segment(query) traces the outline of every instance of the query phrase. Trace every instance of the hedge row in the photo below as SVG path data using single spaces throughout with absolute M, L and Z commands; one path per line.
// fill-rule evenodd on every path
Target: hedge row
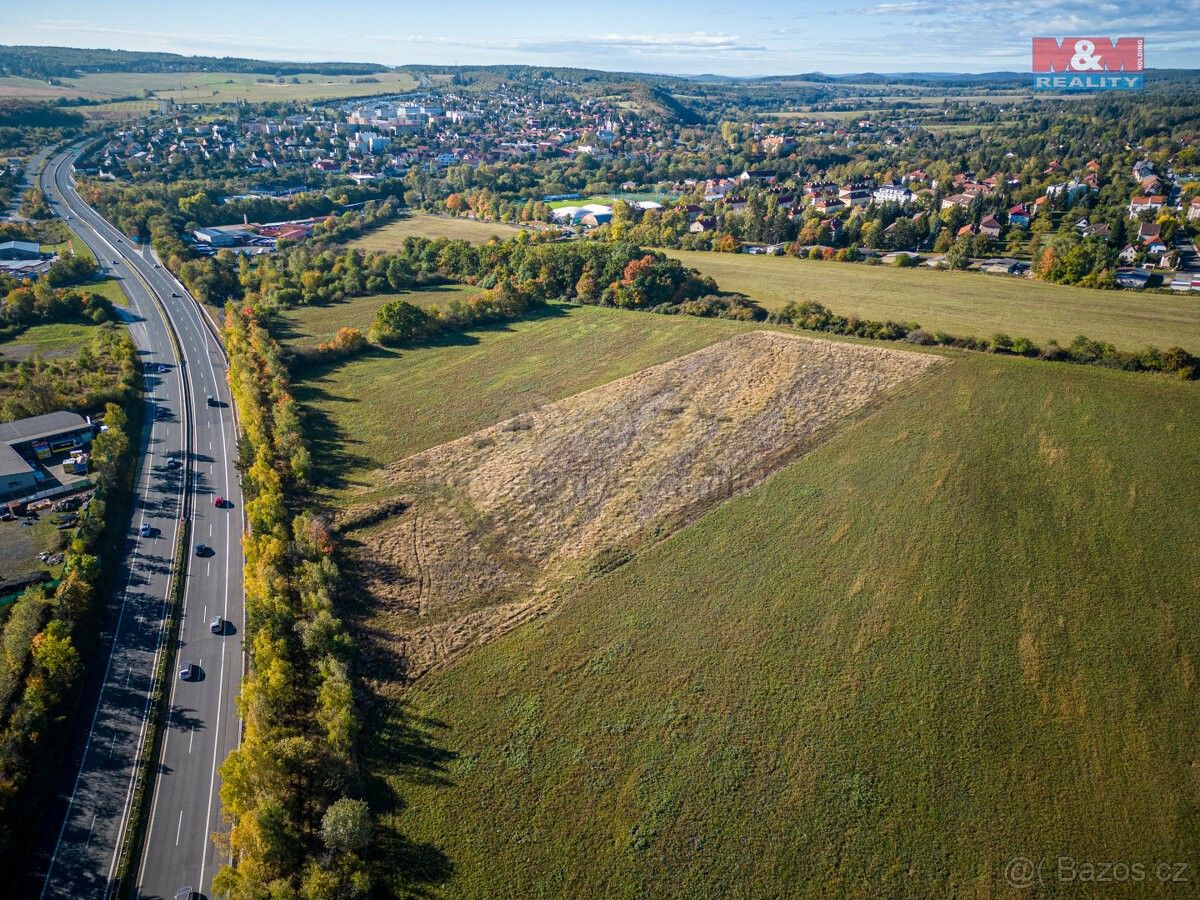
M 231 824 L 228 850 L 234 862 L 222 868 L 214 880 L 214 893 L 232 898 L 363 897 L 371 890 L 363 854 L 371 841 L 371 820 L 362 795 L 355 751 L 359 720 L 352 680 L 353 646 L 333 602 L 341 583 L 331 533 L 319 516 L 296 509 L 307 487 L 308 453 L 301 438 L 299 413 L 276 342 L 249 311 L 227 308 L 224 337 L 230 360 L 229 379 L 241 422 L 239 457 L 248 527 L 244 540 L 245 562 L 246 644 L 251 659 L 238 701 L 245 726 L 244 742 L 222 764 L 221 804 Z
M 989 338 L 961 337 L 941 332 L 928 333 L 915 323 L 884 322 L 837 315 L 816 301 L 793 301 L 769 321 L 815 331 L 883 340 L 902 340 L 921 345 L 941 345 L 973 350 L 1089 365 L 1096 365 L 1128 371 L 1158 372 L 1189 380 L 1200 378 L 1200 358 L 1179 347 L 1163 350 L 1151 347 L 1137 353 L 1119 350 L 1111 344 L 1078 335 L 1066 348 L 1052 340 L 1042 347 L 1027 338 L 998 333 Z

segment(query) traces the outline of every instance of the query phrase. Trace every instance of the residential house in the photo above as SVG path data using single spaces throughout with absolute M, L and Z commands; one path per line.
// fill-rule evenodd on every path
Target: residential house
M 766 153 L 780 156 L 784 156 L 792 152 L 796 147 L 795 141 L 788 137 L 780 135 L 769 135 L 761 141 L 762 150 Z
M 1074 204 L 1078 198 L 1093 190 L 1091 186 L 1078 179 L 1073 179 L 1068 183 L 1064 183 L 1054 184 L 1047 187 L 1045 193 L 1046 197 L 1054 197 L 1059 195 L 1065 193 L 1068 204 Z
M 1028 228 L 1030 224 L 1031 218 L 1030 212 L 1024 204 L 1018 204 L 1009 209 L 1009 221 L 1011 225 Z
M 1012 258 L 992 258 L 981 261 L 973 267 L 983 272 L 991 274 L 1020 275 L 1027 268 L 1028 264 Z
M 914 194 L 904 185 L 896 182 L 892 182 L 881 186 L 875 190 L 873 195 L 875 202 L 884 203 L 890 202 L 904 204 L 911 202 Z
M 689 227 L 689 232 L 694 234 L 698 233 L 702 233 L 714 230 L 716 227 L 715 219 L 703 217 L 693 221 Z
M 950 209 L 957 206 L 968 210 L 976 198 L 973 195 L 965 194 L 954 194 L 942 199 L 941 204 L 941 210 Z
M 834 212 L 846 208 L 847 204 L 837 197 L 822 197 L 814 201 L 813 208 L 820 213 L 825 213 Z
M 1135 196 L 1131 201 L 1128 208 L 1130 218 L 1135 218 L 1141 213 L 1148 210 L 1157 211 L 1162 207 L 1166 200 L 1165 195 L 1154 195 L 1150 196 Z
M 1140 180 L 1140 193 L 1145 196 L 1149 196 L 1157 194 L 1162 194 L 1166 192 L 1164 182 L 1156 175 L 1151 175 Z
M 994 215 L 988 215 L 982 219 L 979 225 L 979 230 L 982 235 L 990 239 L 995 240 L 999 239 L 1002 229 L 1001 224 Z
M 1187 217 L 1189 221 L 1200 219 L 1200 196 L 1199 196 L 1192 199 L 1188 208 Z
M 838 190 L 838 198 L 849 207 L 867 206 L 872 200 L 872 189 L 867 183 L 851 183 Z

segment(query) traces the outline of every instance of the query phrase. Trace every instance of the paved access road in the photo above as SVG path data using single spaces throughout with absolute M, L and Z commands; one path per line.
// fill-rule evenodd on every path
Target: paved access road
M 64 798 L 62 824 L 39 866 L 44 897 L 104 897 L 110 889 L 123 833 L 127 827 L 136 756 L 145 726 L 156 655 L 165 652 L 178 656 L 170 674 L 170 711 L 153 789 L 149 827 L 135 879 L 141 897 L 172 897 L 184 885 L 206 895 L 221 861 L 210 835 L 220 828 L 217 767 L 241 739 L 236 700 L 243 672 L 242 497 L 236 470 L 236 429 L 223 352 L 197 304 L 146 248 L 135 245 L 77 197 L 71 176 L 72 151 L 55 156 L 42 172 L 42 187 L 56 210 L 92 249 L 102 266 L 120 279 L 128 297 L 131 332 L 148 367 L 167 366 L 166 372 L 149 374 L 150 424 L 138 479 L 137 507 L 121 581 L 128 586 L 113 599 L 115 627 L 109 635 L 112 651 L 87 674 L 102 681 L 88 734 L 73 758 L 74 773 Z M 182 623 L 177 646 L 165 646 L 167 588 L 186 562 Z M 186 511 L 191 527 L 187 559 L 171 564 L 180 517 Z M 183 450 L 191 467 L 190 495 L 185 498 L 181 469 L 167 467 L 167 453 Z M 197 665 L 197 675 L 187 682 L 178 678 L 179 664 L 186 660 Z M 210 620 L 217 615 L 225 622 L 220 634 L 210 631 Z M 150 538 L 138 534 L 143 519 L 151 524 Z M 195 544 L 207 545 L 206 555 L 194 555 Z M 222 509 L 213 504 L 217 495 L 226 499 Z

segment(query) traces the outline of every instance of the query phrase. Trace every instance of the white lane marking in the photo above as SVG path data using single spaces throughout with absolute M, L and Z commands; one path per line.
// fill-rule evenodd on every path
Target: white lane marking
M 83 761 L 81 761 L 81 768 L 76 780 L 76 785 L 72 792 L 72 797 L 68 807 L 67 816 L 64 820 L 63 826 L 63 830 L 60 830 L 59 838 L 56 844 L 55 850 L 42 892 L 43 896 L 48 888 L 51 873 L 57 857 L 71 807 L 74 801 L 76 791 L 78 787 L 79 778 L 82 776 L 83 766 Z M 96 239 L 108 245 L 114 254 L 118 253 L 112 245 L 98 230 L 93 220 L 98 221 L 112 230 L 112 226 L 100 217 L 91 215 L 84 215 L 80 214 L 80 219 L 89 224 Z M 132 793 L 136 768 L 134 774 L 131 774 L 129 789 L 127 793 L 125 806 L 122 815 L 121 822 L 121 826 L 119 834 L 123 834 L 128 821 L 128 815 L 129 803 Z M 154 660 L 157 662 L 162 650 L 163 636 L 162 630 L 160 627 L 157 638 Z M 117 855 L 119 851 L 121 840 L 119 836 L 114 849 L 114 853 L 109 873 L 110 881 L 117 862 Z M 131 308 L 135 309 L 139 309 L 139 302 L 124 283 L 122 286 L 130 300 Z M 147 722 L 147 712 L 150 699 L 149 692 L 147 692 L 146 708 L 143 712 L 141 734 L 144 735 Z M 154 808 L 157 802 L 157 797 L 158 791 L 156 782 L 155 799 L 152 805 L 151 818 L 151 829 L 153 826 Z M 83 760 L 86 760 L 86 756 L 94 733 L 90 731 L 88 739 L 88 746 L 85 746 L 85 752 Z M 125 597 L 123 594 L 122 603 L 122 615 L 118 619 L 118 633 L 124 610 Z M 109 667 L 115 654 L 116 647 L 114 643 L 113 651 L 110 654 Z M 143 332 L 148 336 L 149 332 L 147 327 L 139 327 L 139 332 Z M 57 175 L 61 175 L 62 170 L 60 161 L 57 171 Z M 61 190 L 61 186 L 58 182 L 56 177 L 55 182 L 55 187 Z M 178 529 L 179 523 L 178 517 L 175 521 L 176 530 Z M 180 387 L 182 386 L 182 376 L 178 375 Z M 169 735 L 169 729 L 167 735 L 164 739 L 164 753 L 165 751 L 165 742 Z M 105 681 L 107 682 L 108 671 L 106 668 Z M 97 707 L 97 715 L 100 707 L 99 701 Z M 182 494 L 182 482 L 180 488 L 180 494 Z M 139 737 L 139 747 L 141 743 L 141 737 Z M 152 296 L 149 303 L 153 304 Z M 165 620 L 165 609 L 163 616 Z M 140 613 L 139 615 L 139 621 L 141 621 Z M 135 267 L 135 274 L 138 272 Z M 127 585 L 126 592 L 129 590 Z M 162 312 L 156 308 L 156 311 Z M 183 363 L 176 361 L 181 365 Z M 150 293 L 153 293 L 152 288 Z
M 202 833 L 201 861 L 199 883 L 203 886 L 208 858 L 208 850 L 211 840 L 213 809 L 213 801 L 216 794 L 216 783 L 220 742 L 220 729 L 223 705 L 220 700 L 224 695 L 225 660 L 228 642 L 222 641 L 216 725 L 214 731 L 213 752 L 205 826 Z M 237 483 L 233 474 L 226 435 L 227 425 L 223 410 L 218 410 L 224 467 L 224 497 L 231 497 L 230 485 Z M 230 588 L 232 530 L 227 522 L 226 539 L 223 618 L 228 619 Z M 208 349 L 210 340 L 210 334 L 198 317 L 204 314 L 195 303 L 184 304 L 185 314 L 195 325 Z M 209 352 L 205 357 L 214 385 L 220 385 L 213 363 L 213 353 Z M 241 674 L 245 672 L 246 654 L 241 654 Z M 229 429 L 235 427 L 230 404 Z M 243 632 L 245 629 L 245 607 L 243 603 L 242 610 Z M 241 744 L 241 730 L 239 725 L 237 744 Z M 214 387 L 214 395 L 220 392 Z
M 117 736 L 117 731 L 114 726 L 113 736 L 110 744 L 110 748 L 108 756 L 111 760 L 115 747 L 115 743 Z
M 94 830 L 94 828 L 98 813 L 94 813 L 89 829 L 87 839 L 85 843 L 84 851 L 85 853 L 90 846 L 90 840 Z
M 191 754 L 195 732 L 195 726 L 193 725 L 190 730 L 188 750 L 189 755 Z
M 126 584 L 122 594 L 118 617 L 113 634 L 113 639 L 102 682 L 101 694 L 98 698 L 82 756 L 69 800 L 59 832 L 40 896 L 44 897 L 49 888 L 68 823 L 70 819 L 93 740 L 99 715 L 103 705 L 105 689 L 108 685 L 113 663 L 120 648 L 119 637 L 127 608 L 129 592 L 140 547 L 140 540 L 135 540 L 134 549 L 131 555 Z M 150 467 L 143 458 L 140 462 L 143 474 L 141 494 L 147 495 L 150 475 Z M 135 765 L 131 774 L 130 790 L 137 770 Z M 120 848 L 118 840 L 114 853 L 114 860 Z M 150 423 L 151 436 L 154 430 L 153 419 Z M 147 690 L 147 705 L 150 698 Z M 143 714 L 143 727 L 145 722 Z
M 177 826 L 177 832 L 175 844 L 177 846 L 179 845 L 180 839 L 182 820 L 183 814 L 183 810 L 181 809 L 179 814 L 179 818 Z

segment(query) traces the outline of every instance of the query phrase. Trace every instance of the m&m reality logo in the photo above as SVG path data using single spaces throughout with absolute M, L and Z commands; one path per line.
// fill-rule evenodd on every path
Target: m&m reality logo
M 1074 37 L 1062 38 L 1045 37 L 1033 39 L 1033 89 L 1060 91 L 1117 90 L 1141 90 L 1144 86 L 1144 37 L 1121 37 L 1114 40 L 1106 37 Z

